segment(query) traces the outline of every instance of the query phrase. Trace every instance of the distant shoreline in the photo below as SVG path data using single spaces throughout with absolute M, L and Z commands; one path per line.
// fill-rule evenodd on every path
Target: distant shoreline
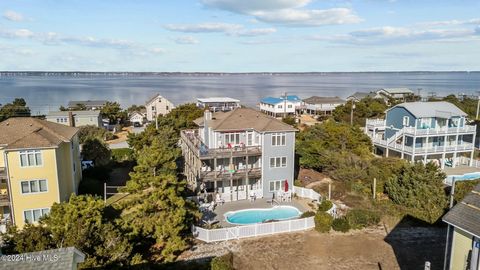
M 247 75 L 264 75 L 268 76 L 289 75 L 321 75 L 344 74 L 377 74 L 381 73 L 388 74 L 432 74 L 436 73 L 440 74 L 445 73 L 480 73 L 480 71 L 363 71 L 341 72 L 101 72 L 79 71 L 0 71 L 0 77 L 23 76 L 224 76 Z

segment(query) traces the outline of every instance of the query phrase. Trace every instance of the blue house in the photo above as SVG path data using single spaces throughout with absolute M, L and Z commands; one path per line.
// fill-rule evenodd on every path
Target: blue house
M 283 96 L 279 98 L 275 97 L 268 97 L 261 99 L 259 106 L 261 111 L 266 114 L 275 117 L 284 117 L 288 115 L 295 115 L 297 111 L 301 109 L 302 104 L 302 100 L 298 96 L 294 95 L 286 95 L 288 96 Z
M 419 102 L 403 103 L 395 106 L 386 111 L 386 115 L 385 119 L 367 119 L 365 131 L 371 138 L 374 145 L 378 153 L 386 156 L 395 156 L 413 161 L 434 162 L 443 168 L 445 165 L 453 167 L 460 163 L 462 158 L 464 160 L 469 158 L 469 163 L 473 157 L 475 136 L 476 134 L 476 126 L 468 125 L 466 120 L 467 114 L 452 103 L 442 101 L 440 102 Z

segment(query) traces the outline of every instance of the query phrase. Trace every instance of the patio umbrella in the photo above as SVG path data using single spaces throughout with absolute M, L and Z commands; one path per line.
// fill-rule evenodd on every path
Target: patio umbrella
M 288 192 L 289 189 L 288 180 L 285 180 L 285 184 L 284 191 L 287 192 Z

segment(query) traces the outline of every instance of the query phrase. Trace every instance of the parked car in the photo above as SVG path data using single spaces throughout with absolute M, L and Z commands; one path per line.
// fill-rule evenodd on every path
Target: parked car
M 85 169 L 93 168 L 94 166 L 94 165 L 93 161 L 92 161 L 86 160 L 88 161 L 83 161 L 81 162 L 82 166 L 82 170 L 87 170 Z

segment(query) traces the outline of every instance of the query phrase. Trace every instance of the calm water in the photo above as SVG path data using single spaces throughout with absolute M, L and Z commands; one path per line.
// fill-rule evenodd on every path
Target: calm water
M 33 113 L 45 113 L 51 110 L 56 110 L 61 105 L 66 105 L 69 100 L 82 100 L 103 99 L 117 101 L 126 107 L 132 104 L 142 104 L 155 93 L 159 93 L 169 99 L 176 104 L 193 101 L 198 97 L 217 96 L 227 96 L 240 99 L 243 104 L 254 106 L 264 96 L 278 96 L 285 92 L 305 98 L 313 95 L 346 97 L 356 91 L 368 91 L 383 87 L 407 87 L 413 90 L 421 89 L 421 95 L 427 96 L 429 92 L 434 92 L 438 95 L 455 94 L 461 93 L 474 94 L 480 89 L 480 72 L 439 72 L 435 73 L 415 72 L 409 73 L 329 73 L 307 74 L 278 74 L 274 75 L 252 74 L 206 75 L 166 75 L 94 76 L 82 76 L 78 77 L 70 76 L 32 76 L 0 77 L 0 104 L 9 102 L 16 97 L 21 97 L 25 98 Z

